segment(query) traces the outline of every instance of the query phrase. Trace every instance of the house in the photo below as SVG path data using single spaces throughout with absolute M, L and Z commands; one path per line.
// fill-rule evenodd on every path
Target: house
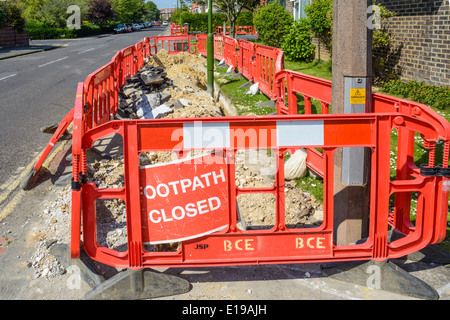
M 176 9 L 177 8 L 163 8 L 165 9 L 160 9 L 160 16 L 161 20 L 166 21 L 171 20 L 172 15 L 175 13 Z

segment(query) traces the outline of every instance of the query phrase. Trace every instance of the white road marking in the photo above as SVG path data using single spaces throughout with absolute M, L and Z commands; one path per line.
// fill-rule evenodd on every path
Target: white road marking
M 88 49 L 78 53 L 79 54 L 80 54 L 91 51 L 97 49 L 95 48 L 92 48 Z
M 53 63 L 63 60 L 68 58 L 68 56 L 52 61 L 39 66 L 38 66 L 39 68 Z
M 2 78 L 0 78 L 0 82 L 2 80 L 4 80 L 11 77 L 18 75 L 16 74 L 13 74 L 6 76 Z

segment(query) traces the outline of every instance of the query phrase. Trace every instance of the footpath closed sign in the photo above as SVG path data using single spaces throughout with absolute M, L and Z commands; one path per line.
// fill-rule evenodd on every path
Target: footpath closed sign
M 192 239 L 225 229 L 228 225 L 228 182 L 226 161 L 223 156 L 212 154 L 207 154 L 201 156 L 160 164 L 140 167 L 140 191 L 143 238 L 144 243 L 154 244 L 176 242 Z

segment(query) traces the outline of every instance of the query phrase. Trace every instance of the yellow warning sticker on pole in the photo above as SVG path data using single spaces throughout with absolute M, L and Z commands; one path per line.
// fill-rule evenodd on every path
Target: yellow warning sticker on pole
M 366 102 L 366 89 L 362 88 L 356 89 L 351 88 L 350 91 L 350 104 L 365 104 Z

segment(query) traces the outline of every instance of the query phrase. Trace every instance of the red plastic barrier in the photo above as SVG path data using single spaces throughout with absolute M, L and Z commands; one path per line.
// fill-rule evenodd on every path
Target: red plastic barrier
M 147 38 L 145 39 L 146 47 L 148 44 L 150 56 L 156 55 L 159 50 L 163 49 L 167 51 L 171 54 L 176 54 L 184 51 L 193 54 L 197 53 L 197 46 L 195 42 L 197 41 L 197 37 L 193 36 L 183 35 L 177 36 L 167 36 Z
M 143 40 L 135 44 L 135 50 L 136 68 L 136 72 L 141 69 L 144 65 L 144 59 L 145 55 L 144 46 L 144 40 Z
M 223 37 L 223 50 L 224 54 L 223 55 L 225 62 L 228 66 L 232 66 L 234 70 L 238 68 L 238 58 L 237 49 L 238 41 L 235 39 L 228 37 Z
M 256 31 L 253 26 L 236 26 L 235 29 L 235 34 L 238 35 L 252 35 L 256 34 Z M 223 35 L 224 34 L 224 30 L 223 26 L 217 26 L 215 29 L 215 34 L 219 35 Z M 230 31 L 230 27 L 228 26 L 226 26 L 225 36 L 230 34 L 229 29 Z
M 84 248 L 90 257 L 100 262 L 117 267 L 133 268 L 187 266 L 214 266 L 271 263 L 291 263 L 360 260 L 383 260 L 400 257 L 425 247 L 435 235 L 436 222 L 448 209 L 436 205 L 448 196 L 448 178 L 436 176 L 428 177 L 417 174 L 414 181 L 389 181 L 390 146 L 391 131 L 399 126 L 422 133 L 427 138 L 439 139 L 441 128 L 436 128 L 421 119 L 397 113 L 376 114 L 271 116 L 265 117 L 223 117 L 196 119 L 124 120 L 107 123 L 85 133 L 82 138 L 82 148 L 89 149 L 96 140 L 113 133 L 120 134 L 124 139 L 125 187 L 115 189 L 99 189 L 90 181 L 81 185 L 81 202 L 74 206 L 82 209 Z M 334 156 L 337 149 L 344 147 L 366 147 L 372 149 L 371 162 L 369 236 L 364 243 L 342 246 L 333 244 L 333 198 Z M 285 211 L 284 152 L 310 146 L 323 148 L 326 161 L 324 176 L 324 208 L 322 225 L 313 227 L 297 227 L 287 225 Z M 235 185 L 235 165 L 233 160 L 240 149 L 272 149 L 279 161 L 274 186 L 265 188 L 240 188 Z M 99 245 L 96 232 L 95 203 L 97 199 L 122 199 L 127 205 L 128 246 L 126 251 L 121 252 Z M 388 241 L 390 193 L 392 189 L 406 191 L 414 188 L 421 194 L 415 227 L 401 239 Z M 241 194 L 256 194 L 262 192 L 273 194 L 276 200 L 275 223 L 270 229 L 250 230 L 239 226 L 236 199 Z M 189 163 L 187 159 L 166 165 L 164 171 L 153 167 L 139 167 L 139 153 L 163 150 L 181 151 L 214 149 L 215 160 L 208 164 L 205 157 Z M 195 191 L 187 197 L 178 189 L 169 202 L 163 201 L 170 191 L 164 184 L 175 180 L 181 169 L 185 172 L 196 172 L 202 176 L 211 175 L 208 186 L 220 189 L 207 194 L 207 200 L 198 200 Z M 174 252 L 155 252 L 146 250 L 144 244 L 170 243 L 180 241 L 180 248 Z M 160 190 L 161 202 L 146 204 L 158 194 L 152 190 Z M 205 147 L 210 138 L 208 131 L 216 137 L 214 147 Z M 201 139 L 193 139 L 192 131 L 195 126 L 202 134 Z M 192 202 L 197 211 L 187 211 Z M 301 134 L 314 131 L 321 136 Z M 181 177 L 194 178 L 195 174 Z M 449 128 L 443 134 L 448 137 Z M 190 185 L 185 180 L 182 185 Z M 158 183 L 165 187 L 160 189 Z
M 187 35 L 188 33 L 188 28 L 186 27 L 182 27 L 178 25 L 172 23 L 171 28 L 171 34 L 172 36 L 179 35 Z
M 213 39 L 214 47 L 214 59 L 218 60 L 220 61 L 224 59 L 224 36 L 220 36 L 214 35 Z
M 135 54 L 136 48 L 135 46 L 130 46 L 120 51 L 122 55 L 121 60 L 121 68 L 123 75 L 122 81 L 123 80 L 124 81 L 128 79 L 134 75 L 138 71 L 136 63 L 137 62 L 137 58 Z
M 199 53 L 203 56 L 207 56 L 207 36 L 206 34 L 202 34 L 197 36 L 198 41 L 197 44 L 197 49 L 198 53 Z
M 254 70 L 254 43 L 252 42 L 239 39 L 238 42 L 239 49 L 238 60 L 239 72 L 246 78 L 250 81 L 253 81 Z
M 272 99 L 276 98 L 274 82 L 276 73 L 284 69 L 284 52 L 280 49 L 262 45 L 255 44 L 255 62 L 253 78 L 253 83 L 259 83 L 259 89 L 267 96 Z

